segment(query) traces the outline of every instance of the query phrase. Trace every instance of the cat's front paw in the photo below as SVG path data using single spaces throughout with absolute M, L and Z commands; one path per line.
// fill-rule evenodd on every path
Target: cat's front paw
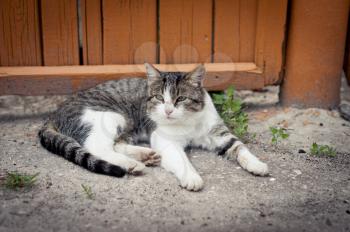
M 136 175 L 141 175 L 144 169 L 145 169 L 145 165 L 142 163 L 132 159 L 128 159 L 124 164 L 126 169 L 129 174 Z
M 258 160 L 257 160 L 255 161 L 248 162 L 247 167 L 246 169 L 250 172 L 254 174 L 254 175 L 265 176 L 269 174 L 268 165 Z
M 202 189 L 204 184 L 204 183 L 202 179 L 197 173 L 191 172 L 187 174 L 180 180 L 180 182 L 181 186 L 186 189 L 190 191 L 198 191 Z
M 161 160 L 161 156 L 159 155 L 154 151 L 152 149 L 146 148 L 143 152 L 139 154 L 139 160 L 142 162 L 147 166 L 156 166 L 160 165 Z

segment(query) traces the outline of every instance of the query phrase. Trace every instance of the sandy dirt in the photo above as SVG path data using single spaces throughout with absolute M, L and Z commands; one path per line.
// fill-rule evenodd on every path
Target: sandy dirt
M 0 97 L 0 176 L 8 171 L 16 171 L 30 173 L 39 173 L 38 180 L 32 188 L 15 191 L 0 185 L 0 231 L 350 231 L 350 123 L 341 118 L 336 110 L 332 110 L 283 108 L 277 105 L 278 95 L 278 87 L 268 87 L 263 92 L 242 91 L 238 93 L 246 104 L 250 120 L 249 131 L 257 136 L 247 145 L 253 152 L 269 165 L 271 173 L 269 177 L 256 177 L 244 171 L 234 162 L 229 162 L 205 151 L 194 151 L 190 153 L 191 160 L 205 181 L 205 188 L 200 192 L 194 193 L 181 189 L 173 176 L 160 168 L 147 168 L 145 175 L 136 177 L 130 176 L 120 179 L 91 173 L 41 148 L 37 138 L 37 133 L 44 117 L 66 98 L 64 96 L 42 97 L 26 97 L 6 96 Z M 338 150 L 336 157 L 316 157 L 309 154 L 310 147 L 313 142 L 330 145 Z M 270 126 L 281 126 L 287 128 L 291 137 L 275 145 L 271 144 Z M 81 184 L 90 185 L 95 196 L 93 200 L 88 199 L 82 189 Z M 350 102 L 350 91 L 346 85 L 342 89 L 342 100 Z

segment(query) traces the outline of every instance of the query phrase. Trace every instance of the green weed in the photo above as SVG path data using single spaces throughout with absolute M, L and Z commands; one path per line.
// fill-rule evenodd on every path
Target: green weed
M 270 127 L 270 130 L 272 134 L 271 143 L 276 144 L 277 144 L 277 142 L 281 140 L 286 139 L 289 137 L 289 134 L 288 134 L 286 129 L 282 128 Z
M 243 105 L 241 100 L 234 97 L 234 89 L 231 85 L 224 93 L 213 93 L 212 96 L 214 104 L 225 123 L 233 132 L 237 136 L 241 139 L 247 138 L 248 130 L 248 116 L 243 110 Z
M 322 156 L 335 157 L 337 153 L 335 149 L 333 147 L 326 145 L 318 145 L 317 143 L 313 143 L 310 149 L 310 153 L 313 155 L 318 156 Z
M 5 177 L 5 182 L 4 180 L 5 185 L 7 188 L 16 189 L 21 188 L 30 187 L 35 183 L 37 179 L 36 178 L 39 174 L 40 173 L 33 174 L 35 175 L 26 174 L 15 172 L 8 172 Z
M 95 195 L 92 190 L 91 186 L 86 185 L 82 184 L 81 183 L 81 187 L 82 187 L 84 192 L 86 195 L 88 199 L 94 199 Z

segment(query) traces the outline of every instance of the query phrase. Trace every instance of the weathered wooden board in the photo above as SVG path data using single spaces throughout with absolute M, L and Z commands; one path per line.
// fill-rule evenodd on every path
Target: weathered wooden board
M 215 0 L 215 14 L 214 47 L 214 62 L 254 62 L 256 33 L 257 2 L 257 0 Z
M 240 27 L 239 6 L 240 0 L 215 0 L 215 15 L 214 48 L 214 62 L 239 62 L 240 46 Z
M 257 22 L 257 26 L 255 50 L 255 63 L 264 71 L 265 85 L 278 84 L 283 76 L 283 70 L 285 38 L 287 7 L 288 0 L 259 0 L 258 3 Z
M 42 28 L 43 51 L 44 65 L 50 66 L 61 65 L 78 65 L 79 63 L 78 29 L 77 22 L 78 24 L 77 7 L 77 0 L 41 0 Z
M 80 10 L 82 26 L 82 39 L 83 45 L 82 49 L 83 59 L 83 65 L 96 65 L 103 64 L 103 55 L 102 26 L 102 17 L 101 13 L 102 1 L 100 0 L 81 0 Z
M 37 0 L 0 0 L 0 66 L 42 65 L 40 40 L 39 31 L 40 33 L 38 15 L 38 4 Z
M 156 55 L 157 47 L 156 43 L 157 37 L 157 25 L 156 0 L 124 0 L 120 1 L 110 0 L 103 0 L 103 58 L 104 64 L 137 64 L 147 62 L 152 63 L 156 63 Z
M 159 32 L 160 46 L 160 63 L 180 63 L 211 62 L 212 27 L 212 0 L 204 0 L 200 1 L 192 0 L 161 0 L 159 3 L 160 18 Z
M 70 66 L 48 67 L 0 67 L 0 95 L 8 94 L 31 95 L 54 94 L 67 94 L 91 87 L 99 83 L 109 80 L 120 79 L 126 77 L 145 77 L 145 69 L 143 65 L 94 65 L 92 66 Z M 261 75 L 261 70 L 257 68 L 254 63 L 230 63 L 212 64 L 205 64 L 207 73 L 204 84 L 209 90 L 221 90 L 226 88 L 230 85 L 234 85 L 238 89 L 258 89 L 264 87 L 264 80 Z M 190 71 L 197 65 L 193 64 L 174 64 L 172 65 L 155 65 L 158 69 L 166 71 Z

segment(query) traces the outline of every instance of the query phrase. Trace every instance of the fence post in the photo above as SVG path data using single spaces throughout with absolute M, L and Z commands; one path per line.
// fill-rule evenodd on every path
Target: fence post
M 290 18 L 288 31 L 286 55 L 286 66 L 285 75 L 281 89 L 280 97 L 282 105 L 286 106 L 307 107 L 333 108 L 338 106 L 340 99 L 340 84 L 346 36 L 349 6 L 349 0 L 293 0 L 290 5 Z

